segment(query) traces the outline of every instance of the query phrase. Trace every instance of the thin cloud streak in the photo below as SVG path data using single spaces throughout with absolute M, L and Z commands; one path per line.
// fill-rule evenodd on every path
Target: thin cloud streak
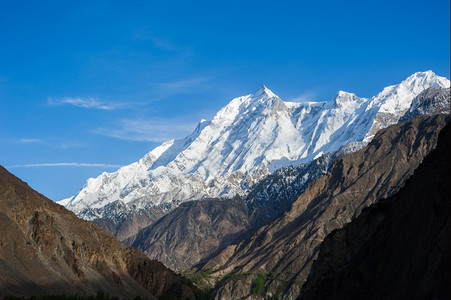
M 192 122 L 188 122 L 172 119 L 137 120 L 126 119 L 121 121 L 119 128 L 99 128 L 92 131 L 92 133 L 124 140 L 146 142 L 156 142 L 158 143 L 186 136 L 195 129 L 196 124 Z
M 110 164 L 92 163 L 88 163 L 66 162 L 62 162 L 60 163 L 47 163 L 25 164 L 19 164 L 8 166 L 8 168 L 24 168 L 45 167 L 93 167 L 112 168 L 119 168 L 123 166 L 123 165 Z
M 43 139 L 35 138 L 22 138 L 24 139 L 17 140 L 16 143 L 25 144 L 45 144 L 45 141 Z
M 73 105 L 73 106 L 85 108 L 89 108 L 106 110 L 110 110 L 114 109 L 114 107 L 106 104 L 94 98 L 88 97 L 90 98 L 72 98 L 66 97 L 68 98 L 57 99 L 53 98 L 49 98 L 47 103 L 51 106 Z
M 86 147 L 88 146 L 84 143 L 76 141 L 69 141 L 63 142 L 57 143 L 59 142 L 53 140 L 50 138 L 45 139 L 37 138 L 21 138 L 23 139 L 14 140 L 13 143 L 18 144 L 25 144 L 23 145 L 35 144 L 44 145 L 57 148 L 63 149 L 80 148 Z
M 70 105 L 83 108 L 92 109 L 96 109 L 105 110 L 109 111 L 118 109 L 133 108 L 133 107 L 145 105 L 147 103 L 133 102 L 112 102 L 108 103 L 92 97 L 83 98 L 79 97 L 67 97 L 63 98 L 48 98 L 47 105 L 52 106 L 57 106 Z

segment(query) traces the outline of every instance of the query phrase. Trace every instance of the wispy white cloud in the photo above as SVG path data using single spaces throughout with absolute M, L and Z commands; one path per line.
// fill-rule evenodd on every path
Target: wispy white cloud
M 137 141 L 141 141 L 162 142 L 185 136 L 190 133 L 195 129 L 196 123 L 179 119 L 164 119 L 142 120 L 136 120 L 124 119 L 119 122 L 119 126 L 116 128 L 99 128 L 92 131 L 92 133 L 107 136 L 124 140 Z
M 74 98 L 68 97 L 64 98 L 48 98 L 47 104 L 51 106 L 71 105 L 84 108 L 92 108 L 96 109 L 111 110 L 115 108 L 98 100 L 94 98 L 88 97 L 90 98 L 82 98 L 76 97 Z
M 43 167 L 92 167 L 113 168 L 119 168 L 123 166 L 121 165 L 112 164 L 90 163 L 89 163 L 67 162 L 62 162 L 58 163 L 46 163 L 24 164 L 19 164 L 8 166 L 8 168 L 24 168 Z
M 43 144 L 47 143 L 42 139 L 38 138 L 24 138 L 17 140 L 16 143 L 25 144 Z
M 79 148 L 87 147 L 87 144 L 77 141 L 55 141 L 55 139 L 50 138 L 46 139 L 38 138 L 21 138 L 23 139 L 14 140 L 13 142 L 17 144 L 22 144 L 26 145 L 31 144 L 36 144 L 48 146 L 62 149 L 66 149 Z
M 102 101 L 96 98 L 90 97 L 83 98 L 79 97 L 52 98 L 50 97 L 47 101 L 48 106 L 55 106 L 70 105 L 90 109 L 97 109 L 110 111 L 111 110 L 129 108 L 140 106 L 144 105 L 146 103 L 134 102 L 110 102 Z

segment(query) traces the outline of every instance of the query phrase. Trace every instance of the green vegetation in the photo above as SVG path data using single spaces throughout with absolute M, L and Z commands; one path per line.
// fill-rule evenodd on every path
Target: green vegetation
M 201 287 L 207 285 L 207 282 L 205 282 L 209 279 L 210 275 L 208 273 L 204 272 L 201 273 L 196 275 L 195 274 L 192 278 L 192 280 L 197 286 Z
M 252 290 L 254 294 L 259 294 L 263 295 L 264 293 L 264 285 L 266 281 L 267 277 L 267 273 L 261 273 L 259 274 L 258 274 L 253 286 L 253 288 Z
M 243 272 L 241 273 L 229 273 L 223 277 L 221 281 L 217 284 L 217 287 L 222 286 L 226 284 L 230 281 L 235 281 L 248 276 L 252 273 L 248 272 Z
M 225 264 L 221 265 L 217 268 L 218 269 L 213 270 L 213 273 L 223 270 L 227 268 L 227 265 Z

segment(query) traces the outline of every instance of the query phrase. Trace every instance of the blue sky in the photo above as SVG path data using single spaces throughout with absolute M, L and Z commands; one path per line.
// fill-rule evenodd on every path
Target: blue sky
M 193 130 L 200 119 L 211 119 L 217 111 L 235 97 L 252 93 L 263 83 L 286 101 L 315 100 L 330 100 L 338 90 L 353 92 L 362 97 L 372 97 L 385 86 L 398 83 L 416 71 L 431 70 L 450 79 L 450 5 L 449 1 L 235 1 L 17 1 L 0 1 L 0 163 L 40 192 L 56 201 L 75 194 L 89 178 L 135 161 L 163 141 L 184 136 Z

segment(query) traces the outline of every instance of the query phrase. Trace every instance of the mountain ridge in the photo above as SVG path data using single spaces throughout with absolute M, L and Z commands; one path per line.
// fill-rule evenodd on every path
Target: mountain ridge
M 439 130 L 449 121 L 449 116 L 437 115 L 433 116 L 420 116 L 400 124 L 393 125 L 380 131 L 376 136 L 365 148 L 337 159 L 333 164 L 325 176 L 313 180 L 283 216 L 259 229 L 253 236 L 228 247 L 220 254 L 201 266 L 201 272 L 210 272 L 210 276 L 221 283 L 215 288 L 215 299 L 248 297 L 252 292 L 252 286 L 257 274 L 270 274 L 264 284 L 265 293 L 269 296 L 273 295 L 284 296 L 290 299 L 299 295 L 300 288 L 307 278 L 311 263 L 316 256 L 317 248 L 324 237 L 333 230 L 342 226 L 360 213 L 363 208 L 380 199 L 395 194 L 429 151 L 434 148 Z
M 305 163 L 326 153 L 335 151 L 351 142 L 368 142 L 378 130 L 397 122 L 409 107 L 413 99 L 418 93 L 431 86 L 449 86 L 449 80 L 428 71 L 414 74 L 399 84 L 388 87 L 371 99 L 358 97 L 352 93 L 338 92 L 333 102 L 309 102 L 295 103 L 285 102 L 263 85 L 255 94 L 235 98 L 230 103 L 220 110 L 212 120 L 200 122 L 192 134 L 183 139 L 169 141 L 154 149 L 137 162 L 124 167 L 113 173 L 103 173 L 99 177 L 89 179 L 81 191 L 76 195 L 60 202 L 86 220 L 105 219 L 118 220 L 132 211 L 145 216 L 149 210 L 158 209 L 167 212 L 185 201 L 207 198 L 230 198 L 236 195 L 245 196 L 248 190 L 257 182 L 281 167 Z M 121 211 L 108 210 L 104 207 L 113 202 L 119 202 L 115 207 L 125 207 Z M 395 108 L 395 113 L 387 112 L 388 108 Z M 133 230 L 129 234 L 135 234 L 138 230 Z M 148 216 L 149 223 L 153 217 Z

